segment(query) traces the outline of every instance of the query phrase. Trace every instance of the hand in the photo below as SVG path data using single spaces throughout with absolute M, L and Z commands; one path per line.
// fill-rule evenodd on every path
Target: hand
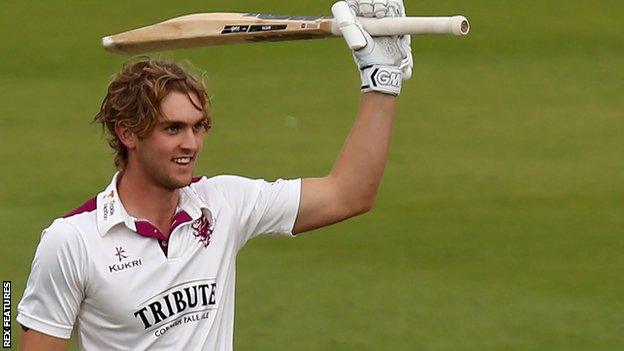
M 374 90 L 389 94 L 396 95 L 400 94 L 401 82 L 411 77 L 413 63 L 410 44 L 411 40 L 409 35 L 397 36 L 371 37 L 357 21 L 356 15 L 379 18 L 405 16 L 405 11 L 401 0 L 396 1 L 390 0 L 349 0 L 336 2 L 332 7 L 332 11 L 345 40 L 353 52 L 354 58 L 361 72 L 363 92 Z
M 406 17 L 405 7 L 402 0 L 345 0 L 352 11 L 356 16 L 381 18 L 388 17 Z M 412 77 L 413 59 L 411 45 L 411 35 L 402 35 L 394 38 L 398 39 L 397 46 L 401 53 L 401 62 L 399 66 L 402 72 L 402 77 L 404 81 Z

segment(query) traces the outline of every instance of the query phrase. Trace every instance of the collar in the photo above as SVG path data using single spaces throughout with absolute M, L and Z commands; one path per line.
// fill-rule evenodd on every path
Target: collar
M 147 227 L 145 226 L 146 220 L 140 220 L 128 214 L 119 197 L 117 189 L 117 183 L 119 176 L 119 172 L 115 172 L 111 182 L 106 189 L 98 194 L 96 198 L 97 207 L 96 210 L 98 232 L 103 238 L 115 226 L 122 223 L 128 228 L 144 236 L 153 236 L 146 232 Z M 188 186 L 180 189 L 180 199 L 177 208 L 176 214 L 173 219 L 172 228 L 187 222 L 193 221 L 199 218 L 205 213 L 210 212 L 208 207 L 195 191 Z

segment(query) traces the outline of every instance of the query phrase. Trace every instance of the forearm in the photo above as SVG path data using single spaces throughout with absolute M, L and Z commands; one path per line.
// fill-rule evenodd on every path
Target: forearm
M 373 205 L 387 161 L 390 140 L 395 113 L 396 97 L 391 95 L 374 92 L 369 92 L 362 95 L 357 118 L 336 161 L 328 178 L 334 185 L 338 194 L 338 198 L 346 209 L 354 215 L 369 210 Z
M 68 342 L 67 340 L 50 336 L 31 329 L 25 331 L 23 330 L 20 337 L 19 351 L 29 351 L 31 350 L 35 351 L 62 351 L 67 349 Z

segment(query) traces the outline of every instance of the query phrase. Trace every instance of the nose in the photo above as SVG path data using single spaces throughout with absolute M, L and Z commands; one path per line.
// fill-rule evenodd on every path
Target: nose
M 182 136 L 181 145 L 180 145 L 182 149 L 187 150 L 194 152 L 195 152 L 201 147 L 202 143 L 200 136 L 196 135 L 197 134 L 193 132 L 192 128 L 187 128 L 189 129 L 186 129 Z

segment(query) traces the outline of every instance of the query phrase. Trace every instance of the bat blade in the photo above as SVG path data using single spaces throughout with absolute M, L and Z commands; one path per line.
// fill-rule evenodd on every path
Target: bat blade
M 268 41 L 277 41 L 326 38 L 335 35 L 331 32 L 332 24 L 331 17 L 276 16 L 263 14 L 219 13 L 201 13 L 178 17 L 159 23 L 102 38 L 102 44 L 106 50 L 117 53 L 137 54 L 146 52 L 177 49 L 213 45 L 235 44 Z
M 197 47 L 211 45 L 219 45 L 268 41 L 278 41 L 327 38 L 342 35 L 332 17 L 287 16 L 247 13 L 198 13 L 174 18 L 155 24 L 102 38 L 102 46 L 110 52 L 132 54 L 138 54 L 147 52 Z M 363 26 L 372 36 L 412 34 L 436 34 L 467 35 L 470 27 L 466 18 L 461 15 L 451 17 L 412 17 L 375 19 L 369 18 L 357 18 Z

